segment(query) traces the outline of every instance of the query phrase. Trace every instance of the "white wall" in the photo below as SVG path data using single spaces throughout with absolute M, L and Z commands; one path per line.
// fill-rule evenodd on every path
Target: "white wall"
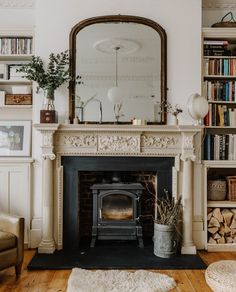
M 0 6 L 0 25 L 1 29 L 4 28 L 8 28 L 12 27 L 17 28 L 17 27 L 22 28 L 27 27 L 33 27 L 34 25 L 34 10 L 29 8 L 1 8 Z
M 168 98 L 173 104 L 178 103 L 184 108 L 186 108 L 186 102 L 190 94 L 201 91 L 201 81 L 200 68 L 201 62 L 200 58 L 201 50 L 201 5 L 200 1 L 192 0 L 181 0 L 177 1 L 165 0 L 129 0 L 125 1 L 105 0 L 101 0 L 95 5 L 93 0 L 82 1 L 80 0 L 73 0 L 69 1 L 63 0 L 53 0 L 49 1 L 43 0 L 37 1 L 36 12 L 36 53 L 47 59 L 49 52 L 61 51 L 69 48 L 69 34 L 73 25 L 86 18 L 94 16 L 112 14 L 126 14 L 137 15 L 149 18 L 161 24 L 166 31 L 167 35 L 168 53 L 168 88 L 169 86 Z M 68 95 L 66 90 L 61 88 L 56 93 L 56 107 L 59 112 L 60 121 L 63 121 L 67 115 L 68 103 Z M 183 121 L 189 118 L 183 115 Z M 35 118 L 38 118 L 39 114 L 37 112 Z

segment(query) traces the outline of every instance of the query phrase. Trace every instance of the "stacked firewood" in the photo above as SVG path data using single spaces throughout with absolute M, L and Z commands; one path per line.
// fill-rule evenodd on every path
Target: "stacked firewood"
M 208 208 L 207 222 L 208 232 L 208 243 L 215 244 L 236 243 L 236 209 L 218 208 Z

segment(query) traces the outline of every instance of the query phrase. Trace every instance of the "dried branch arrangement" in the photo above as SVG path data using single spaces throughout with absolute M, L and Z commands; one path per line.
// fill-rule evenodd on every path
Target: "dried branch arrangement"
M 151 199 L 153 203 L 155 212 L 154 221 L 159 224 L 168 225 L 178 225 L 178 223 L 182 221 L 182 205 L 181 201 L 182 199 L 181 195 L 176 201 L 172 196 L 167 190 L 164 190 L 165 194 L 164 198 L 158 199 L 157 194 L 157 182 L 155 176 L 151 176 L 148 180 L 143 179 L 143 183 L 145 184 L 145 187 L 149 194 L 151 194 L 152 198 Z M 148 182 L 152 181 L 152 186 L 150 189 L 150 186 Z
M 175 198 L 171 198 L 171 195 L 165 189 L 165 197 L 161 199 L 157 199 L 156 205 L 157 215 L 155 222 L 159 224 L 168 225 L 177 225 L 182 219 L 182 208 L 181 199 L 183 198 L 179 197 L 176 201 Z

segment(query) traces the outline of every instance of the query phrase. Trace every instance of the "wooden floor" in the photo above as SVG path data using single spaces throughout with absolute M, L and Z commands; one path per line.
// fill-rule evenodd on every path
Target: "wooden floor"
M 0 272 L 0 291 L 3 292 L 17 291 L 28 292 L 55 292 L 66 291 L 67 281 L 71 271 L 69 270 L 55 270 L 33 271 L 27 271 L 27 265 L 30 260 L 34 254 L 33 250 L 25 251 L 25 256 L 22 273 L 19 279 L 15 279 L 14 268 L 10 268 Z M 194 291 L 205 292 L 211 291 L 207 285 L 204 278 L 204 270 L 160 270 L 162 271 L 154 270 L 157 272 L 161 272 L 173 277 L 177 283 L 177 287 L 171 291 L 177 291 L 190 292 Z M 232 253 L 208 253 L 204 251 L 198 252 L 207 265 L 215 261 L 225 259 L 232 259 L 236 260 L 236 252 Z

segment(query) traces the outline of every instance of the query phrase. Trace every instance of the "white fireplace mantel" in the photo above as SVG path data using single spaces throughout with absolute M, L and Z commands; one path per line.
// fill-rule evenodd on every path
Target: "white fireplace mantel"
M 175 157 L 175 168 L 173 178 L 174 187 L 173 194 L 178 197 L 178 185 L 182 184 L 183 209 L 184 207 L 183 222 L 183 236 L 182 253 L 187 254 L 192 254 L 196 253 L 196 248 L 193 242 L 192 226 L 193 212 L 193 177 L 192 173 L 193 163 L 200 158 L 196 156 L 195 149 L 199 147 L 199 135 L 201 135 L 202 127 L 198 126 L 184 126 L 155 125 L 137 126 L 129 125 L 81 124 L 73 125 L 51 124 L 35 124 L 34 126 L 42 135 L 43 183 L 43 211 L 42 238 L 39 248 L 39 253 L 53 253 L 55 249 L 63 249 L 63 179 L 63 168 L 61 161 L 61 156 L 119 156 L 160 157 Z M 182 164 L 183 175 L 178 177 L 178 172 L 180 163 Z M 182 181 L 179 181 L 181 176 Z

